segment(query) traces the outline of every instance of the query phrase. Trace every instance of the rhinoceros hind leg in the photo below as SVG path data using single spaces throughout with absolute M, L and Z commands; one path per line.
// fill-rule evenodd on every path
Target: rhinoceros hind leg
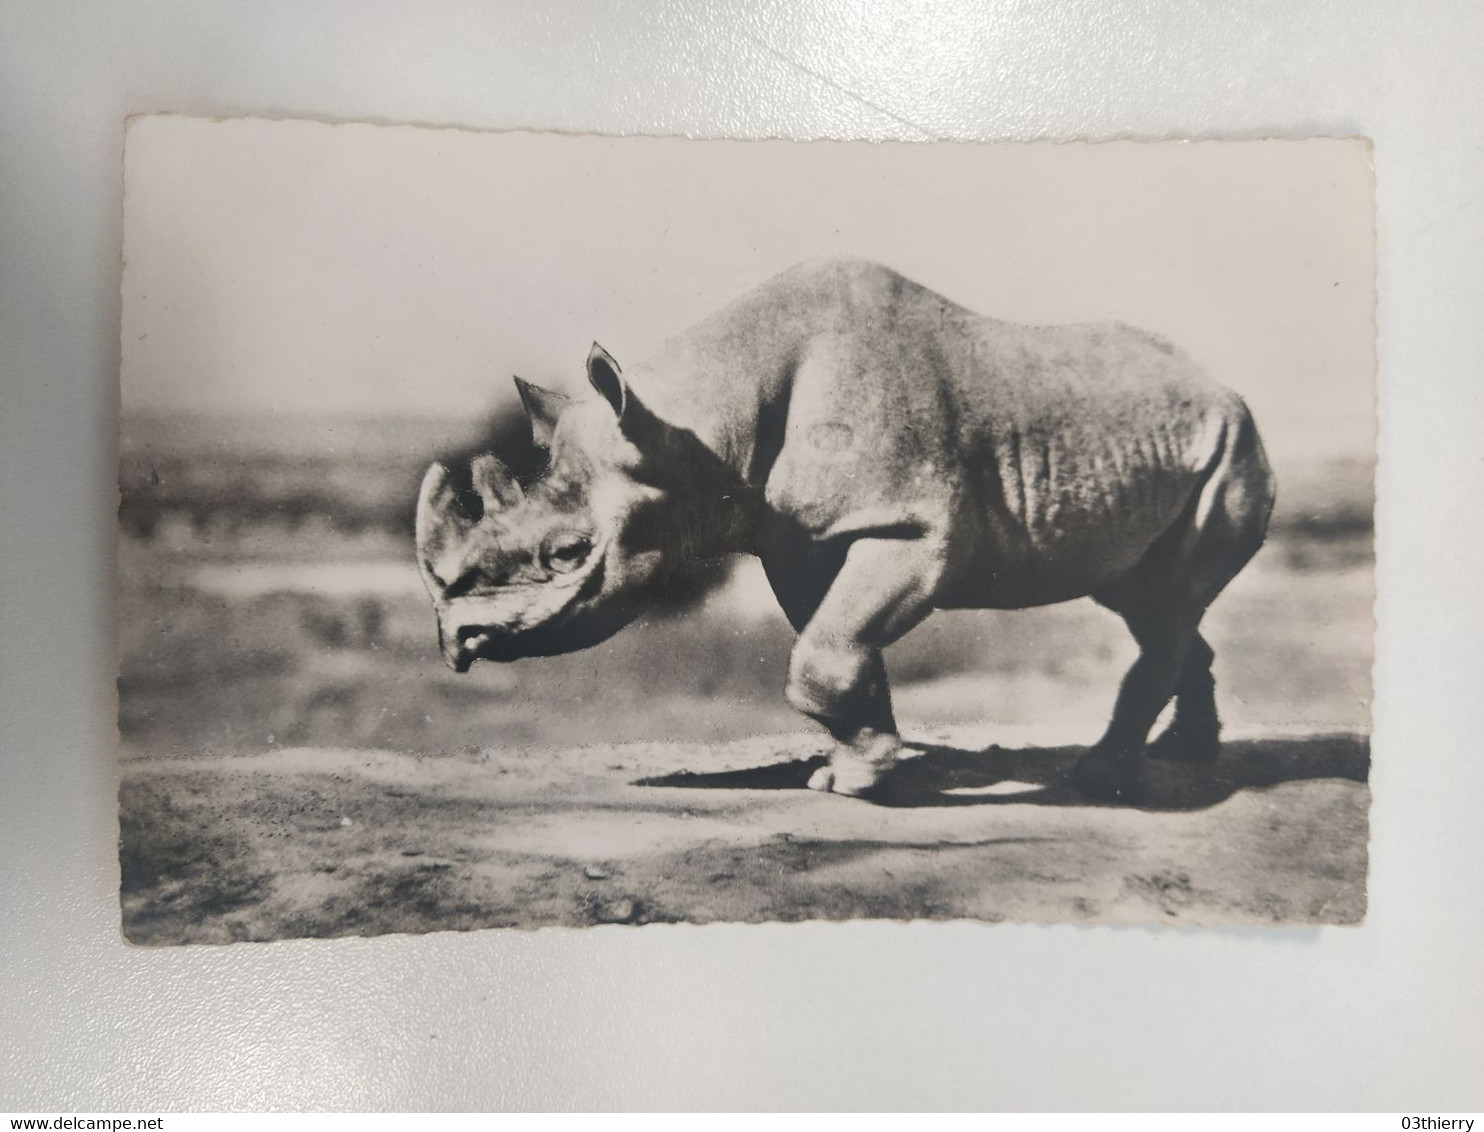
M 1209 763 L 1216 760 L 1220 747 L 1220 725 L 1216 707 L 1211 666 L 1213 651 L 1201 636 L 1197 635 L 1175 689 L 1175 715 L 1169 726 L 1148 747 L 1148 756 L 1160 760 L 1193 763 Z
M 1107 800 L 1135 801 L 1142 791 L 1141 766 L 1148 732 L 1172 696 L 1177 698 L 1176 719 L 1168 739 L 1161 737 L 1162 750 L 1190 761 L 1211 760 L 1217 753 L 1218 727 L 1210 669 L 1211 649 L 1197 631 L 1204 611 L 1261 546 L 1274 497 L 1272 476 L 1249 415 L 1243 409 L 1227 422 L 1221 447 L 1206 480 L 1181 519 L 1158 540 L 1130 572 L 1092 596 L 1123 617 L 1141 650 L 1121 686 L 1106 734 L 1074 769 L 1074 781 L 1084 793 Z
M 1143 800 L 1143 750 L 1150 728 L 1176 691 L 1196 639 L 1200 610 L 1189 613 L 1172 609 L 1142 619 L 1125 612 L 1124 616 L 1140 645 L 1140 654 L 1122 682 L 1111 721 L 1103 737 L 1074 767 L 1074 782 L 1080 792 L 1099 800 L 1136 804 Z

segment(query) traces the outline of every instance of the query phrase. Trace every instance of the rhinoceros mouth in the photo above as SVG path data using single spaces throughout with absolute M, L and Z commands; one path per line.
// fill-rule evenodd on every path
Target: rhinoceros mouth
M 602 592 L 605 573 L 602 556 L 597 556 L 592 568 L 572 580 L 573 592 L 561 608 L 548 618 L 525 627 L 503 633 L 496 629 L 485 635 L 477 646 L 459 657 L 464 672 L 476 659 L 503 663 L 531 657 L 559 655 L 595 645 L 613 634 L 624 622 L 620 619 L 610 627 L 607 618 L 583 610 L 583 603 Z

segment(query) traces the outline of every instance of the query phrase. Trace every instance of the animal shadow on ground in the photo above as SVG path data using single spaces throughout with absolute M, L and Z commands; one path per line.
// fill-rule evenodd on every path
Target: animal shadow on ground
M 1074 747 L 1008 749 L 994 746 L 980 752 L 929 744 L 908 744 L 906 756 L 868 798 L 876 804 L 894 807 L 937 807 L 1008 804 L 1069 806 L 1098 804 L 1079 794 L 1070 781 L 1070 769 L 1086 748 Z M 1225 742 L 1215 763 L 1187 764 L 1146 759 L 1144 798 L 1136 808 L 1153 811 L 1187 811 L 1211 807 L 1244 790 L 1306 780 L 1343 779 L 1364 784 L 1369 778 L 1368 738 L 1354 733 Z M 805 789 L 811 773 L 825 762 L 823 755 L 768 765 L 708 773 L 681 772 L 637 780 L 633 785 L 670 788 L 772 790 Z

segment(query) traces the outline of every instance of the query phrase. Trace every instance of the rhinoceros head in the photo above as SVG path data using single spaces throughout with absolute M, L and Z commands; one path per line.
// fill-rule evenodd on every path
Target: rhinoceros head
M 633 417 L 641 412 L 612 358 L 595 343 L 587 364 L 589 380 L 601 396 L 588 400 L 573 400 L 516 379 L 537 443 L 551 453 L 546 473 L 524 486 L 494 453 L 480 454 L 465 468 L 451 469 L 435 462 L 424 476 L 417 510 L 416 535 L 420 572 L 436 609 L 443 657 L 455 671 L 464 672 L 476 659 L 505 660 L 567 652 L 600 642 L 630 621 L 642 607 L 644 594 L 664 573 L 666 555 L 662 541 L 647 535 L 665 494 L 635 476 L 642 459 L 634 440 Z

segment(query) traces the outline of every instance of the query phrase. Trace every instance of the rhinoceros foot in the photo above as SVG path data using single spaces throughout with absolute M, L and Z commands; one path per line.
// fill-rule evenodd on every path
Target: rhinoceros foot
M 876 735 L 863 745 L 838 744 L 832 752 L 828 763 L 814 771 L 807 784 L 810 789 L 850 796 L 861 796 L 873 790 L 897 763 L 901 745 L 896 736 Z

